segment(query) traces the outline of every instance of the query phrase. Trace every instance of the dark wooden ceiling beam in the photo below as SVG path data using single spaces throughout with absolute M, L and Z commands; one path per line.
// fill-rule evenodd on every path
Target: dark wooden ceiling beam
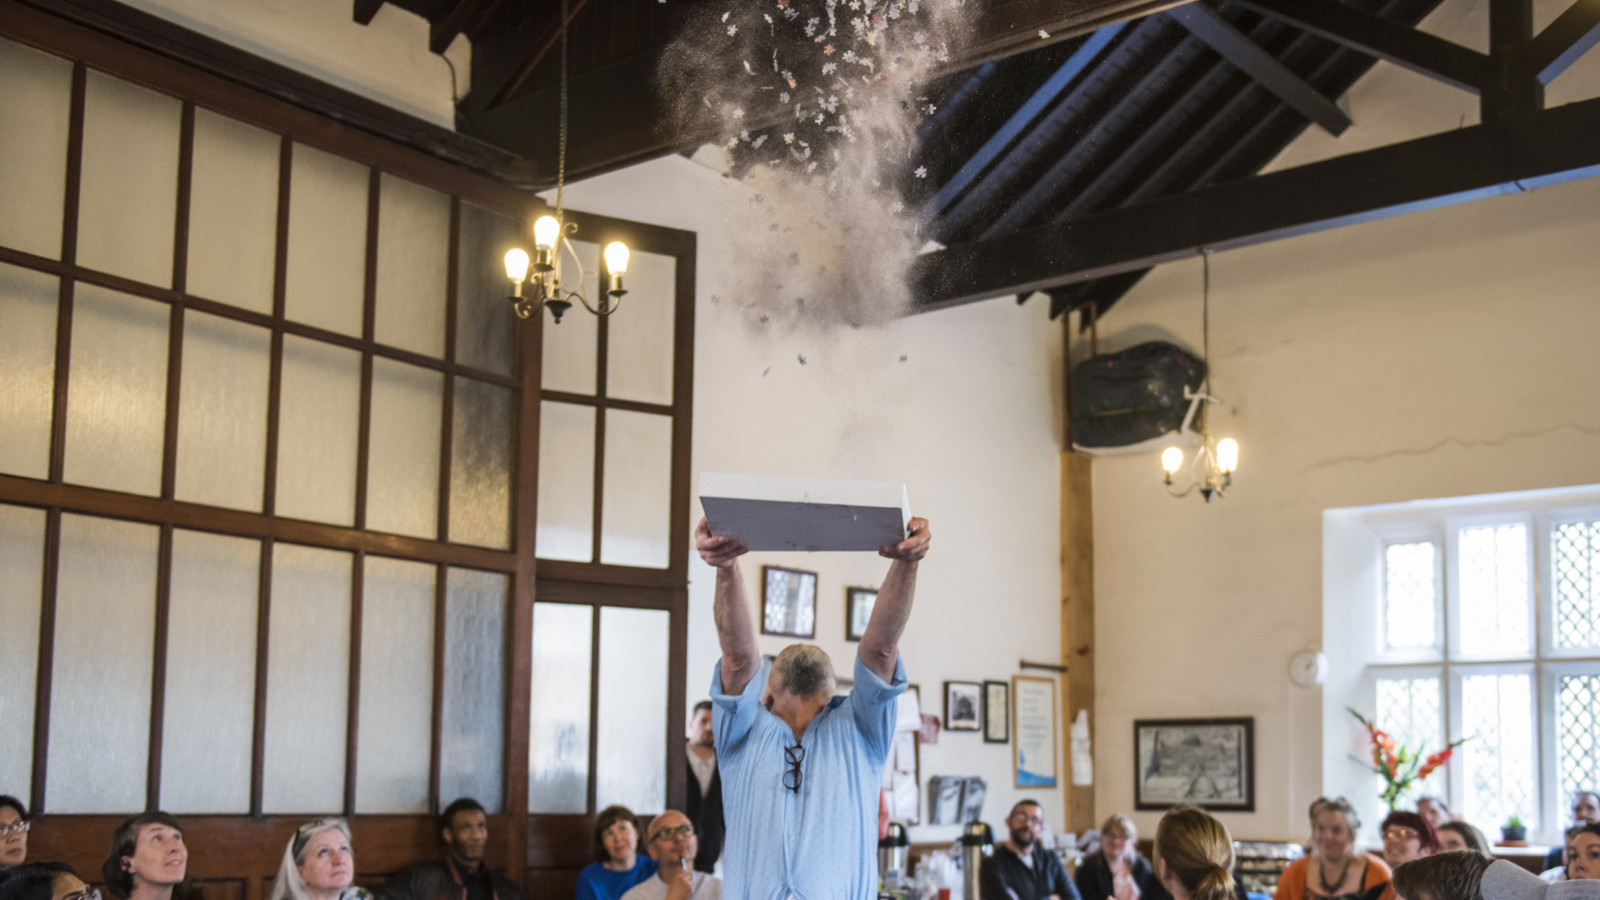
M 1170 10 L 1167 15 L 1265 88 L 1331 134 L 1337 136 L 1351 125 L 1351 120 L 1343 111 L 1320 92 L 1245 34 L 1241 32 L 1208 7 L 1197 3 Z
M 1548 85 L 1600 41 L 1600 0 L 1577 0 L 1555 20 L 1543 29 L 1528 45 L 1526 53 L 1529 67 L 1540 83 Z
M 1511 123 L 1483 124 L 1104 212 L 923 255 L 916 260 L 908 274 L 916 311 L 929 311 L 1000 296 L 1030 292 L 1141 269 L 1192 256 L 1199 248 L 1232 249 L 1600 174 L 1600 98 L 1537 112 Z
M 1184 5 L 1192 0 L 1013 0 L 986 9 L 974 30 L 972 40 L 952 68 L 958 69 L 1036 49 L 1093 32 L 1107 25 L 1127 21 Z
M 385 0 L 353 0 L 353 18 L 356 23 L 363 25 L 370 25 L 379 10 L 384 4 Z
M 430 22 L 430 34 L 429 41 L 430 51 L 436 54 L 444 54 L 456 38 L 479 20 L 493 0 L 454 0 L 448 7 L 444 15 Z
M 488 109 L 494 109 L 516 98 L 522 94 L 531 77 L 545 57 L 556 45 L 562 35 L 586 5 L 587 0 L 572 0 L 566 19 L 557 23 L 555 28 L 526 56 L 513 73 L 500 87 L 488 105 Z
M 1490 78 L 1490 58 L 1486 55 L 1411 27 L 1373 15 L 1335 0 L 1227 0 L 1231 4 L 1277 18 L 1316 35 L 1470 92 L 1481 93 Z

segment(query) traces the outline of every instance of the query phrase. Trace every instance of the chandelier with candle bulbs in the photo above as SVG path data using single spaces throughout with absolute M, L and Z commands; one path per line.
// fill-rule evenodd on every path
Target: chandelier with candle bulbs
M 1231 485 L 1232 475 L 1238 464 L 1238 443 L 1231 437 L 1214 440 L 1203 423 L 1197 432 L 1192 427 L 1197 416 L 1203 403 L 1221 403 L 1210 391 L 1209 338 L 1209 265 L 1210 249 L 1202 249 L 1203 271 L 1202 317 L 1204 378 L 1199 391 L 1185 387 L 1184 397 L 1191 403 L 1179 432 L 1197 438 L 1198 448 L 1187 460 L 1187 470 L 1180 479 L 1179 473 L 1185 469 L 1186 458 L 1183 449 L 1178 446 L 1169 446 L 1162 453 L 1161 462 L 1168 491 L 1173 497 L 1184 497 L 1197 490 L 1208 503 L 1213 495 L 1222 496 Z M 1175 485 L 1180 482 L 1184 484 L 1180 490 Z
M 582 291 L 586 272 L 568 237 L 577 232 L 577 224 L 565 222 L 563 197 L 568 136 L 568 0 L 561 1 L 558 174 L 554 215 L 543 215 L 533 223 L 534 255 L 519 247 L 509 250 L 504 257 L 506 274 L 512 285 L 509 301 L 515 314 L 521 319 L 528 319 L 544 308 L 549 308 L 556 325 L 575 301 L 596 316 L 608 316 L 617 310 L 624 295 L 623 278 L 629 262 L 629 249 L 622 242 L 610 242 L 603 251 L 607 276 L 606 287 L 593 305 Z M 576 288 L 562 287 L 563 257 L 569 258 L 577 276 L 570 281 Z

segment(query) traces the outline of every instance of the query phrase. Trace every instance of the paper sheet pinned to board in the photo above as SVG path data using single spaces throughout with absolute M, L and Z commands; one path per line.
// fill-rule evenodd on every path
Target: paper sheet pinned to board
M 1072 783 L 1076 786 L 1087 786 L 1093 783 L 1092 751 L 1087 711 L 1081 708 L 1070 728 L 1070 750 Z
M 897 697 L 897 707 L 895 732 L 917 732 L 921 730 L 922 724 L 920 710 L 920 702 L 917 688 L 908 688 Z
M 698 491 L 711 533 L 739 538 L 751 551 L 877 551 L 881 546 L 903 540 L 911 517 L 904 483 L 709 473 L 701 474 Z

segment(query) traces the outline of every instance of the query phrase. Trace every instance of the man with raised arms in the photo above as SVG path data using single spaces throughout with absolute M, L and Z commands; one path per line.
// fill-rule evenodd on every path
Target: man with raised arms
M 908 685 L 897 644 L 911 611 L 918 563 L 927 554 L 932 536 L 926 519 L 911 519 L 906 540 L 880 548 L 879 554 L 893 560 L 858 648 L 851 695 L 837 698 L 831 661 L 819 647 L 797 644 L 786 647 L 769 667 L 763 664 L 737 559 L 748 550 L 738 539 L 713 535 L 704 519 L 697 528 L 697 548 L 705 561 L 717 569 L 714 612 L 722 653 L 711 682 L 714 738 L 722 784 L 726 835 L 723 859 L 727 895 L 745 900 L 872 900 L 878 887 L 876 858 L 878 793 L 896 722 L 896 698 Z

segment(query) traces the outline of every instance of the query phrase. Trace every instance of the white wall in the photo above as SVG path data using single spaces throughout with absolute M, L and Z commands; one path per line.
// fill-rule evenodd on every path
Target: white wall
M 1289 681 L 1287 663 L 1297 650 L 1319 647 L 1323 636 L 1323 511 L 1332 508 L 1592 483 L 1600 479 L 1600 398 L 1593 359 L 1600 322 L 1600 178 L 1223 253 L 1212 258 L 1211 336 L 1214 390 L 1227 404 L 1213 412 L 1213 434 L 1238 438 L 1242 457 L 1233 489 L 1221 502 L 1166 497 L 1156 455 L 1094 462 L 1097 616 L 1096 806 L 1098 815 L 1132 808 L 1131 722 L 1148 716 L 1255 716 L 1257 812 L 1223 816 L 1237 837 L 1304 840 L 1306 807 L 1327 782 L 1344 782 L 1342 753 L 1323 753 L 1323 736 L 1337 744 L 1348 714 Z M 1158 269 L 1137 286 L 1102 323 L 1102 352 L 1160 337 L 1199 348 L 1201 275 L 1199 259 Z M 1355 126 L 1338 142 L 1312 132 L 1283 154 L 1290 164 L 1410 138 L 1411 122 L 1432 109 L 1432 87 L 1412 91 L 1414 76 L 1381 63 L 1351 93 Z M 1427 25 L 1470 46 L 1470 35 L 1450 30 L 1481 27 L 1485 0 L 1447 1 Z M 1568 100 L 1600 93 L 1600 70 L 1592 56 L 1557 83 Z M 1159 814 L 1136 814 L 1141 829 L 1152 830 Z
M 352 3 L 342 0 L 120 0 L 126 4 L 443 127 L 454 129 L 454 107 L 450 71 L 444 59 L 428 51 L 429 26 L 425 19 L 386 3 L 367 27 L 357 24 L 352 17 Z M 470 42 L 459 36 L 446 52 L 460 77 L 455 94 L 464 97 L 470 85 Z
M 942 714 L 942 680 L 1009 679 L 1020 658 L 1059 659 L 1059 395 L 1061 331 L 1037 303 L 1020 308 L 1005 300 L 901 319 L 883 327 L 772 335 L 749 329 L 727 284 L 738 262 L 729 243 L 741 209 L 749 205 L 749 189 L 681 157 L 669 157 L 568 187 L 566 199 L 573 208 L 697 231 L 699 240 L 693 474 L 708 471 L 880 479 L 907 482 L 913 513 L 929 518 L 936 538 L 920 570 L 916 606 L 901 647 L 910 680 L 921 686 L 925 714 Z M 759 565 L 770 562 L 819 572 L 818 644 L 830 653 L 841 676 L 848 678 L 856 646 L 844 641 L 845 586 L 878 584 L 888 564 L 869 554 L 751 554 L 743 564 L 752 599 L 759 597 Z M 984 816 L 997 829 L 1015 798 L 1009 745 L 984 744 L 980 735 L 942 733 L 938 744 L 922 749 L 922 774 L 983 775 L 990 787 Z M 705 697 L 718 651 L 711 613 L 713 571 L 694 557 L 690 573 L 689 702 Z M 958 827 L 913 829 L 912 840 L 953 839 Z M 1059 817 L 1062 795 L 1059 791 L 1032 791 Z M 763 652 L 776 653 L 788 641 L 762 637 Z

